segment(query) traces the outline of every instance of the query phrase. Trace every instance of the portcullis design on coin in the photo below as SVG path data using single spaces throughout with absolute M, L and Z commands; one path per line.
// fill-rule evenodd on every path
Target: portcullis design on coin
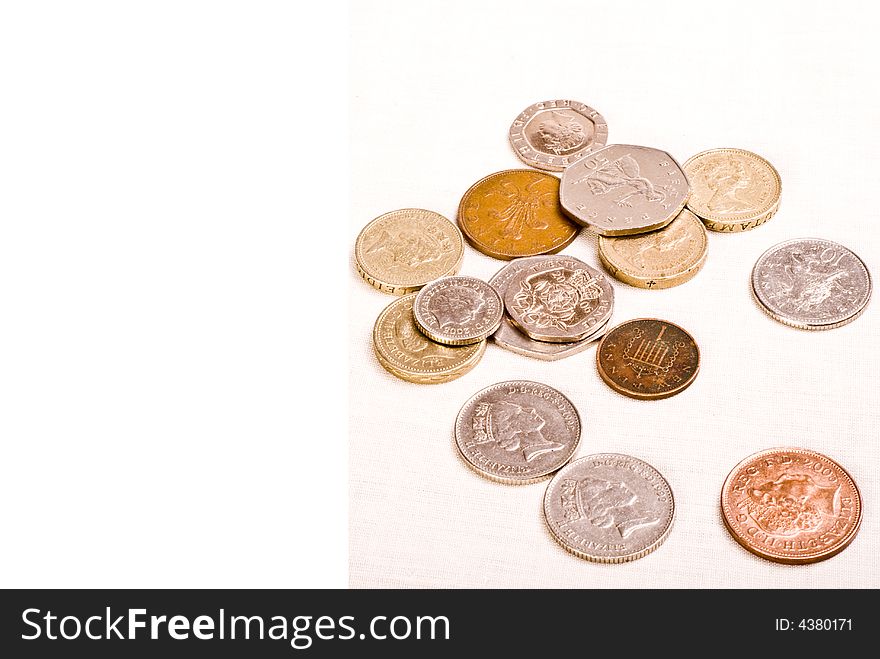
M 870 275 L 863 261 L 849 249 L 832 241 L 807 238 L 787 241 L 770 248 L 757 260 L 752 273 L 752 288 L 757 301 L 770 316 L 782 323 L 802 329 L 821 330 L 836 328 L 853 321 L 863 312 L 871 296 L 872 286 Z
M 551 100 L 533 104 L 524 110 L 514 121 L 509 130 L 510 143 L 521 160 L 531 166 L 548 171 L 562 171 L 570 164 L 588 153 L 605 145 L 608 134 L 607 124 L 601 114 L 592 108 L 580 102 L 568 100 Z
M 642 233 L 667 226 L 679 213 L 690 195 L 690 186 L 686 175 L 673 157 L 664 151 L 648 147 L 629 145 L 611 145 L 593 152 L 570 166 L 564 171 L 560 185 L 560 201 L 565 212 L 578 222 L 588 226 L 601 235 L 612 236 Z
M 553 388 L 537 382 L 519 380 L 498 383 L 480 391 L 467 401 L 458 414 L 454 430 L 455 442 L 465 462 L 479 474 L 495 481 L 510 484 L 527 484 L 545 478 L 563 466 L 574 454 L 580 441 L 581 425 L 577 410 L 568 398 Z
M 682 328 L 667 321 L 656 319 L 635 319 L 621 324 L 606 333 L 596 351 L 598 372 L 604 381 L 614 390 L 629 397 L 646 400 L 666 398 L 681 392 L 693 382 L 698 372 L 700 359 L 699 350 L 692 336 Z
M 797 448 L 777 448 L 759 452 L 743 460 L 729 474 L 722 488 L 721 501 L 722 515 L 725 525 L 735 540 L 752 553 L 773 561 L 792 564 L 811 563 L 826 559 L 840 552 L 850 544 L 859 530 L 862 512 L 861 499 L 857 486 L 846 470 L 830 458 L 810 450 Z
M 447 345 L 465 345 L 479 342 L 492 334 L 500 325 L 503 315 L 503 304 L 496 291 L 487 283 L 477 278 L 465 276 L 454 276 L 433 281 L 418 292 L 413 308 L 413 315 L 417 326 L 429 339 Z
M 638 559 L 657 549 L 666 539 L 671 529 L 675 511 L 673 494 L 667 482 L 657 470 L 642 460 L 623 454 L 596 454 L 573 461 L 557 473 L 548 485 L 544 499 L 544 516 L 551 535 L 564 549 L 583 559 L 606 563 L 620 563 Z

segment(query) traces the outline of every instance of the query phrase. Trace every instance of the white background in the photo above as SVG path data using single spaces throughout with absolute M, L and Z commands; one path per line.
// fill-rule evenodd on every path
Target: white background
M 244 587 L 345 586 L 346 580 L 345 300 L 347 260 L 345 7 L 339 3 L 304 10 L 292 2 L 3 2 L 0 6 L 0 448 L 0 587 Z
M 371 352 L 370 334 L 375 318 L 392 299 L 359 281 L 350 262 L 351 429 L 350 580 L 356 586 L 880 587 L 880 487 L 876 383 L 880 367 L 877 299 L 856 322 L 833 331 L 808 333 L 777 324 L 751 301 L 748 275 L 762 251 L 787 238 L 814 236 L 835 240 L 857 251 L 876 275 L 880 270 L 877 158 L 880 151 L 877 18 L 868 5 L 852 3 L 509 2 L 359 3 L 352 8 L 351 69 L 352 205 L 347 246 L 349 254 L 358 230 L 373 217 L 397 207 L 425 207 L 454 218 L 460 197 L 473 182 L 494 171 L 521 166 L 507 142 L 507 128 L 520 111 L 535 101 L 568 97 L 585 102 L 606 116 L 610 142 L 641 144 L 667 149 L 680 161 L 708 148 L 733 146 L 753 150 L 767 157 L 781 173 L 783 189 L 779 213 L 764 226 L 735 236 L 710 233 L 708 262 L 695 280 L 675 289 L 651 292 L 617 284 L 614 323 L 640 316 L 664 317 L 691 330 L 702 350 L 702 370 L 691 388 L 670 400 L 651 402 L 630 400 L 612 392 L 596 375 L 593 350 L 557 363 L 531 360 L 490 345 L 482 362 L 467 376 L 445 385 L 421 386 L 399 381 L 381 369 Z M 566 392 L 580 410 L 585 427 L 579 455 L 608 451 L 628 453 L 649 461 L 666 476 L 677 498 L 677 520 L 668 541 L 652 555 L 625 566 L 601 566 L 578 560 L 562 551 L 545 532 L 540 514 L 544 484 L 516 487 L 493 484 L 470 472 L 456 457 L 451 435 L 455 414 L 469 395 L 494 382 L 518 378 L 539 380 Z M 721 483 L 734 464 L 755 451 L 779 445 L 802 446 L 823 452 L 845 465 L 862 489 L 865 516 L 859 536 L 843 554 L 817 565 L 786 567 L 758 559 L 739 547 L 725 531 L 717 509 Z M 487 278 L 504 264 L 467 248 L 462 273 Z M 594 241 L 586 230 L 565 252 L 599 267 Z

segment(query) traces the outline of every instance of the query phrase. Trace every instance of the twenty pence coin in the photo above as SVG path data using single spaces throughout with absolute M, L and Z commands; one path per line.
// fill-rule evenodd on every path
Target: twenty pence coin
M 378 360 L 383 367 L 394 375 L 409 382 L 424 384 L 440 383 L 455 379 L 470 371 L 480 360 L 486 348 L 486 341 L 464 346 L 448 346 L 431 341 L 419 331 L 415 324 L 412 311 L 416 293 L 396 299 L 380 314 L 375 324 L 373 334 L 373 345 Z
M 600 235 L 611 236 L 638 234 L 664 227 L 675 219 L 684 206 L 690 194 L 688 178 L 674 158 L 664 151 L 648 147 L 629 145 L 610 145 L 591 153 L 565 169 L 560 184 L 560 199 L 564 211 L 579 223 L 588 226 Z
M 772 217 L 778 209 L 781 192 L 781 179 L 775 168 L 761 156 L 742 149 L 722 148 L 699 153 L 685 162 L 684 169 L 693 188 L 687 207 L 703 220 L 710 230 L 722 232 L 737 232 L 749 230 L 761 225 Z
M 515 325 L 533 339 L 550 342 L 570 342 L 579 341 L 593 334 L 609 320 L 613 308 L 614 291 L 606 276 L 576 258 L 565 256 L 556 256 L 537 261 L 520 270 L 511 278 L 504 296 L 504 307 Z
M 813 330 L 831 329 L 852 322 L 864 311 L 872 292 L 871 277 L 864 262 L 850 250 L 838 243 L 821 239 L 806 238 L 787 241 L 773 246 L 758 259 L 752 271 L 752 288 L 757 301 L 770 316 L 782 323 L 802 329 Z
M 522 380 L 497 383 L 480 391 L 465 403 L 457 417 L 454 430 L 455 442 L 465 462 L 479 474 L 489 479 L 508 484 L 526 484 L 545 478 L 563 466 L 574 454 L 580 441 L 581 425 L 577 410 L 568 398 L 558 391 L 544 384 Z
M 429 338 L 444 345 L 465 345 L 479 342 L 491 335 L 500 325 L 503 315 L 503 304 L 495 289 L 480 279 L 466 276 L 445 277 L 430 283 L 420 290 L 415 299 L 413 307 L 413 316 L 419 330 Z
M 604 381 L 614 390 L 629 397 L 646 400 L 667 398 L 683 391 L 694 381 L 699 369 L 700 354 L 696 342 L 690 334 L 680 327 L 667 321 L 656 319 L 635 319 L 621 324 L 607 332 L 601 341 L 596 352 L 598 372 Z
M 467 240 L 479 251 L 495 258 L 509 260 L 514 258 L 557 253 L 575 240 L 580 228 L 563 213 L 559 201 L 559 179 L 552 175 L 532 170 L 507 170 L 487 176 L 476 183 L 463 195 L 458 212 L 458 223 Z
M 464 241 L 458 228 L 449 220 L 437 213 L 428 210 L 411 208 L 392 211 L 378 217 L 364 227 L 355 242 L 355 258 L 358 271 L 363 279 L 379 290 L 396 295 L 402 295 L 416 291 L 429 282 L 444 276 L 454 275 L 461 265 L 464 251 Z
M 852 541 L 860 528 L 862 509 L 860 493 L 854 481 L 844 468 L 830 458 L 810 450 L 798 448 L 775 448 L 751 455 L 734 467 L 723 484 L 721 499 L 722 515 L 725 525 L 735 540 L 749 551 L 763 558 L 782 563 L 795 564 L 818 562 L 843 551 Z
M 544 516 L 551 535 L 564 549 L 583 559 L 605 563 L 620 563 L 638 559 L 657 549 L 667 538 L 672 526 L 675 510 L 673 494 L 669 485 L 660 473 L 649 464 L 631 456 L 619 454 L 597 454 L 578 459 L 560 470 L 548 485 L 544 499 Z
M 533 104 L 524 110 L 514 121 L 509 130 L 510 143 L 521 160 L 530 166 L 549 171 L 562 171 L 570 164 L 593 150 L 605 145 L 608 134 L 607 124 L 601 114 L 592 108 L 580 102 L 568 100 L 551 100 Z

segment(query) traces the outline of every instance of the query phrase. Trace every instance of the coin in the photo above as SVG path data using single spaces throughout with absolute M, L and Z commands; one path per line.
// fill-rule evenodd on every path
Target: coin
M 592 334 L 609 319 L 613 308 L 614 291 L 606 276 L 576 258 L 564 256 L 546 258 L 526 266 L 511 278 L 504 296 L 504 306 L 515 325 L 533 339 L 551 342 L 571 342 L 581 340 Z
M 476 183 L 464 194 L 459 206 L 458 223 L 467 240 L 479 251 L 495 258 L 508 260 L 519 257 L 557 253 L 575 240 L 580 227 L 566 217 L 559 204 L 559 181 L 555 176 L 532 170 L 507 170 L 487 176 Z
M 580 102 L 568 100 L 551 100 L 533 104 L 524 110 L 514 121 L 509 130 L 509 139 L 519 158 L 528 165 L 544 170 L 561 171 L 571 163 L 593 150 L 604 146 L 607 140 L 607 125 L 602 115 L 592 108 Z
M 596 354 L 598 371 L 603 380 L 614 390 L 629 397 L 646 400 L 667 398 L 683 391 L 694 381 L 699 369 L 699 350 L 696 343 L 689 333 L 675 324 L 660 319 L 635 319 L 621 324 L 607 332 L 598 346 Z
M 673 157 L 666 152 L 648 147 L 628 145 L 611 145 L 595 151 L 566 168 L 560 184 L 560 198 L 563 209 L 571 217 L 580 223 L 588 226 L 601 235 L 611 236 L 641 233 L 664 227 L 676 217 L 684 206 L 690 193 L 690 187 L 687 177 Z
M 736 465 L 725 480 L 721 495 L 722 517 L 727 528 L 736 541 L 752 553 L 775 562 L 793 564 L 810 563 L 827 559 L 843 550 L 852 542 L 860 527 L 862 510 L 861 499 L 857 486 L 846 470 L 830 458 L 810 450 L 798 448 L 774 448 L 751 455 Z
M 497 345 L 514 353 L 547 361 L 555 361 L 581 352 L 588 348 L 594 341 L 602 336 L 607 327 L 607 322 L 599 327 L 594 333 L 589 335 L 580 341 L 567 343 L 553 343 L 533 340 L 515 326 L 506 315 L 500 326 L 491 338 Z M 544 259 L 553 257 L 530 257 L 517 259 L 506 265 L 489 280 L 489 284 L 496 290 L 503 299 L 509 283 L 514 276 L 531 265 Z
M 493 480 L 510 484 L 525 484 L 543 479 L 564 465 L 574 454 L 580 441 L 581 429 L 580 418 L 576 409 L 569 399 L 557 390 L 537 382 L 516 380 L 494 384 L 480 391 L 469 399 L 460 410 L 454 428 L 455 442 L 465 462 L 479 474 Z
M 456 276 L 439 279 L 427 285 L 418 293 L 413 306 L 413 316 L 418 329 L 429 338 L 444 345 L 465 345 L 479 342 L 491 335 L 500 325 L 503 315 L 502 301 L 493 287 L 480 279 L 466 276 Z
M 764 223 L 774 215 L 778 208 L 781 190 L 781 180 L 777 171 L 768 161 L 754 153 L 741 149 L 723 148 L 702 152 L 685 161 L 684 168 L 693 188 L 687 207 L 703 220 L 710 230 L 725 232 L 737 232 L 752 229 Z
M 548 485 L 544 499 L 544 516 L 551 535 L 564 549 L 581 558 L 602 563 L 620 563 L 638 559 L 657 549 L 667 538 L 672 526 L 675 510 L 673 494 L 667 482 L 659 472 L 650 465 L 632 456 L 611 453 L 592 455 L 575 460 L 559 471 Z
M 769 315 L 780 322 L 802 329 L 815 330 L 831 329 L 852 322 L 863 312 L 871 296 L 872 286 L 870 275 L 864 262 L 847 248 L 829 240 L 806 238 L 787 241 L 773 246 L 758 259 L 752 271 L 752 289 L 757 300 Z
M 410 208 L 392 211 L 376 218 L 364 227 L 356 240 L 355 257 L 358 273 L 370 284 L 381 291 L 397 295 L 402 295 L 416 291 L 429 282 L 441 277 L 456 274 L 461 264 L 464 251 L 464 241 L 458 228 L 449 220 L 437 213 L 427 210 Z
M 656 289 L 669 288 L 684 283 L 694 277 L 705 261 L 708 241 L 705 228 L 697 216 L 685 209 L 667 226 L 659 230 L 634 236 L 614 237 L 599 236 L 598 249 L 600 260 L 613 276 L 626 283 L 641 288 Z
M 382 311 L 375 324 L 373 334 L 373 345 L 378 360 L 383 367 L 397 377 L 411 382 L 427 384 L 445 382 L 458 378 L 471 370 L 481 359 L 486 347 L 486 341 L 464 346 L 448 346 L 431 341 L 418 330 L 413 317 L 413 304 L 416 297 L 414 293 L 395 300 Z

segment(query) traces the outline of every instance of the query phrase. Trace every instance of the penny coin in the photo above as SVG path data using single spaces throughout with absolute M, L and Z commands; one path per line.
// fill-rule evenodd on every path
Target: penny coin
M 510 280 L 503 299 L 505 308 L 514 324 L 531 338 L 539 341 L 556 342 L 570 342 L 579 341 L 595 333 L 610 317 L 613 307 L 614 294 L 612 286 L 605 275 L 575 258 L 566 256 L 546 257 L 528 265 L 514 275 Z
M 659 472 L 649 464 L 631 456 L 611 453 L 592 455 L 575 460 L 559 471 L 548 485 L 544 499 L 544 516 L 551 535 L 564 549 L 581 558 L 602 563 L 620 563 L 638 559 L 657 549 L 667 538 L 672 526 L 675 510 L 673 494 L 667 482 Z
M 477 278 L 465 276 L 443 278 L 430 283 L 420 290 L 415 299 L 413 307 L 413 316 L 418 329 L 429 338 L 445 345 L 463 345 L 478 343 L 492 334 L 500 325 L 503 315 L 502 301 L 495 290 L 487 283 Z
M 493 480 L 510 484 L 526 484 L 546 478 L 565 464 L 575 452 L 580 441 L 581 425 L 577 410 L 568 398 L 558 391 L 544 384 L 530 381 L 517 380 L 498 383 L 483 389 L 468 400 L 460 410 L 454 428 L 455 442 L 465 462 L 479 474 Z
M 429 282 L 441 277 L 456 274 L 461 264 L 464 251 L 464 241 L 458 228 L 449 220 L 437 213 L 421 209 L 402 209 L 389 212 L 373 220 L 362 229 L 355 243 L 355 258 L 358 271 L 362 278 L 381 291 L 397 295 L 402 295 L 416 291 Z
M 842 551 L 852 542 L 860 527 L 862 510 L 860 493 L 854 481 L 844 468 L 830 458 L 810 450 L 798 448 L 775 448 L 751 455 L 735 466 L 724 482 L 721 495 L 722 518 L 728 530 L 736 541 L 752 553 L 775 562 L 792 564 L 811 563 L 826 559 Z
M 607 125 L 602 115 L 592 108 L 580 102 L 568 100 L 551 100 L 533 104 L 524 110 L 514 121 L 509 130 L 510 143 L 521 160 L 530 166 L 549 171 L 562 171 L 571 163 L 593 150 L 604 146 L 607 140 Z
M 640 288 L 656 289 L 669 288 L 684 283 L 694 277 L 705 262 L 708 241 L 705 227 L 696 215 L 685 209 L 667 226 L 659 230 L 633 236 L 613 237 L 599 236 L 598 249 L 600 260 L 612 275 L 621 281 Z
M 754 295 L 764 310 L 777 321 L 802 329 L 815 330 L 831 329 L 852 322 L 863 312 L 871 296 L 872 286 L 870 275 L 864 262 L 846 247 L 828 240 L 807 238 L 787 241 L 773 246 L 758 259 L 752 271 L 752 287 Z
M 781 179 L 775 168 L 761 156 L 742 149 L 724 148 L 702 152 L 686 161 L 683 168 L 691 183 L 692 193 L 686 206 L 702 219 L 710 230 L 723 232 L 737 232 L 752 229 L 764 223 L 774 215 L 778 208 L 781 190 Z
M 588 226 L 600 235 L 611 236 L 637 234 L 664 227 L 676 218 L 690 195 L 690 186 L 686 175 L 673 157 L 664 151 L 647 147 L 627 145 L 611 145 L 595 151 L 566 168 L 560 184 L 560 200 L 564 211 L 579 223 Z
M 411 382 L 427 384 L 445 382 L 458 378 L 471 370 L 481 359 L 486 347 L 486 341 L 464 346 L 449 346 L 437 343 L 429 339 L 417 329 L 413 316 L 413 304 L 417 294 L 413 293 L 395 300 L 380 314 L 374 326 L 373 337 L 374 350 L 381 365 L 395 376 Z
M 508 170 L 489 175 L 476 183 L 464 194 L 459 206 L 458 223 L 467 240 L 479 251 L 495 258 L 509 260 L 513 258 L 557 253 L 575 240 L 580 227 L 563 214 L 559 201 L 559 179 L 552 175 L 532 170 Z
M 607 327 L 607 322 L 590 335 L 580 341 L 567 343 L 553 343 L 533 340 L 515 326 L 506 315 L 500 326 L 491 338 L 496 344 L 505 349 L 518 354 L 547 361 L 555 361 L 584 351 L 597 339 L 601 337 Z M 509 283 L 514 276 L 531 265 L 544 259 L 554 257 L 529 257 L 515 260 L 505 266 L 494 275 L 489 281 L 503 299 Z
M 700 359 L 698 346 L 690 334 L 680 327 L 667 321 L 656 319 L 636 319 L 621 324 L 607 332 L 598 346 L 596 354 L 598 371 L 603 380 L 614 390 L 629 397 L 646 400 L 667 398 L 683 391 L 694 381 L 698 372 Z

